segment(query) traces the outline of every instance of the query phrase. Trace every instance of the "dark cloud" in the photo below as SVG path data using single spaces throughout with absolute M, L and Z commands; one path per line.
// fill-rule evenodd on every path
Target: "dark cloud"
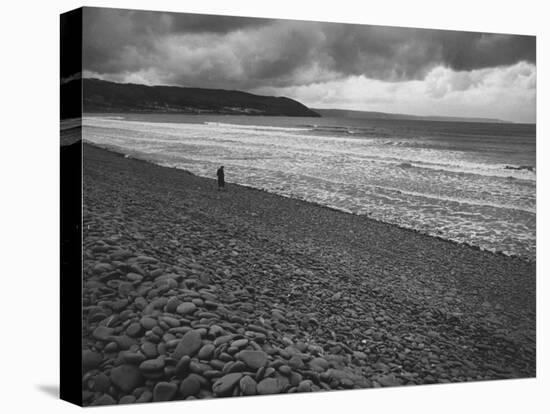
M 363 75 L 368 78 L 390 81 L 423 79 L 430 70 L 439 65 L 461 71 L 509 65 L 522 61 L 535 62 L 535 37 L 525 36 L 401 28 L 219 16 L 92 8 L 86 8 L 84 14 L 84 70 L 112 79 L 126 79 L 130 75 L 145 77 L 149 82 L 198 86 L 247 89 L 265 86 L 283 87 L 344 78 L 351 75 Z
M 535 63 L 535 38 L 530 36 L 509 35 L 437 30 L 353 25 L 332 25 L 327 25 L 326 31 L 330 33 L 328 48 L 334 60 L 334 67 L 343 73 L 356 74 L 364 74 L 377 79 L 392 80 L 422 79 L 428 70 L 437 65 L 443 65 L 459 71 L 509 65 L 523 60 Z
M 446 32 L 442 38 L 441 47 L 442 45 L 441 53 L 444 61 L 452 68 L 456 70 L 468 70 L 512 64 L 522 60 L 527 62 L 536 63 L 536 45 L 535 38 L 531 36 L 492 34 L 462 32 Z
M 171 21 L 171 27 L 175 32 L 216 33 L 225 33 L 237 30 L 243 30 L 250 27 L 260 26 L 268 24 L 272 21 L 271 19 L 240 17 L 209 15 L 193 14 L 161 13 L 165 16 L 168 16 Z

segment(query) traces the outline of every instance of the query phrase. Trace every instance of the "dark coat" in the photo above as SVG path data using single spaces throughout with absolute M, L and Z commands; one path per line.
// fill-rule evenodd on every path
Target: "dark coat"
M 224 171 L 222 167 L 221 167 L 217 170 L 218 184 L 220 186 L 224 186 L 225 182 L 225 178 Z

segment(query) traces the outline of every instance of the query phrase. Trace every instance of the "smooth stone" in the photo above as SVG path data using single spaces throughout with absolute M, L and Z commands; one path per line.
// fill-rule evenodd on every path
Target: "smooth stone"
M 200 348 L 202 344 L 201 337 L 201 333 L 197 330 L 191 330 L 184 335 L 178 344 L 172 356 L 177 360 L 179 360 L 186 355 L 191 356 L 195 355 Z
M 247 375 L 240 380 L 239 385 L 243 395 L 255 395 L 256 393 L 257 388 L 257 384 L 255 380 L 249 376 Z
M 144 263 L 156 263 L 158 260 L 155 258 L 148 256 L 147 256 L 141 255 L 143 256 L 139 256 L 135 259 L 139 262 Z
M 183 356 L 178 362 L 175 368 L 175 375 L 180 378 L 184 376 L 188 373 L 191 359 L 189 356 Z
M 84 350 L 82 353 L 82 363 L 83 371 L 84 373 L 99 366 L 103 360 L 103 356 L 99 353 L 89 350 Z
M 232 334 L 227 334 L 229 335 L 225 335 L 217 337 L 214 341 L 214 345 L 217 346 L 221 345 L 227 342 L 231 341 L 231 339 L 235 336 Z
M 142 326 L 145 330 L 150 330 L 157 326 L 157 322 L 155 319 L 148 317 L 145 317 L 141 318 L 140 322 Z
M 132 404 L 136 402 L 136 397 L 133 395 L 126 395 L 119 399 L 119 404 Z
M 125 364 L 112 368 L 110 376 L 111 382 L 118 388 L 124 392 L 128 393 L 142 384 L 144 379 L 140 371 L 136 366 L 132 365 L 127 365 Z
M 102 395 L 91 404 L 95 406 L 106 405 L 112 405 L 116 404 L 116 401 L 108 394 L 104 394 Z
M 262 351 L 252 351 L 246 350 L 240 352 L 236 354 L 236 357 L 242 361 L 250 368 L 255 371 L 260 368 L 264 366 L 268 363 L 269 359 L 268 355 Z
M 289 376 L 289 382 L 291 386 L 296 387 L 297 387 L 302 380 L 302 375 L 296 372 L 291 372 Z
M 124 351 L 122 351 L 119 355 L 125 363 L 134 365 L 138 365 L 142 363 L 146 358 L 144 355 L 138 352 Z
M 216 381 L 213 385 L 212 389 L 214 393 L 218 396 L 228 396 L 232 394 L 232 391 L 236 384 L 239 382 L 243 375 L 240 373 L 231 373 L 222 377 Z
M 211 369 L 211 368 L 208 364 L 200 363 L 195 361 L 191 361 L 189 367 L 190 371 L 198 374 L 202 374 L 203 372 Z
M 110 341 L 113 333 L 115 329 L 104 326 L 99 326 L 94 329 L 94 330 L 92 334 L 93 337 L 98 340 L 105 341 Z
M 245 371 L 247 367 L 245 363 L 242 361 L 237 361 L 233 362 L 228 362 L 228 363 L 224 368 L 224 372 L 228 373 L 235 372 L 241 372 Z
M 159 337 L 162 337 L 164 333 L 163 329 L 159 326 L 155 326 L 151 331 L 153 334 Z
M 142 326 L 141 324 L 136 322 L 129 325 L 126 331 L 127 334 L 132 337 L 136 337 L 140 335 L 142 331 Z
M 304 363 L 301 357 L 295 355 L 291 357 L 287 364 L 292 368 L 295 369 L 301 369 L 304 367 Z
M 153 392 L 153 401 L 157 402 L 162 401 L 168 401 L 172 400 L 175 396 L 177 391 L 177 385 L 173 383 L 169 382 L 160 382 L 155 385 Z
M 100 373 L 94 377 L 93 380 L 93 390 L 97 392 L 107 392 L 111 384 L 109 378 L 104 373 Z
M 151 342 L 144 342 L 141 347 L 141 350 L 146 357 L 150 359 L 152 359 L 158 356 L 157 345 L 156 345 Z
M 212 344 L 206 344 L 199 350 L 198 354 L 198 358 L 201 360 L 209 360 L 212 358 L 215 348 L 216 347 Z
M 309 362 L 309 364 L 310 368 L 315 371 L 320 372 L 326 371 L 329 367 L 329 363 L 323 358 L 318 357 L 313 359 Z
M 180 325 L 180 321 L 177 319 L 172 317 L 166 316 L 164 316 L 160 318 L 162 322 L 166 323 L 170 328 L 179 327 Z
M 206 371 L 205 371 L 201 374 L 204 378 L 209 379 L 219 378 L 222 374 L 222 372 L 218 370 L 208 370 Z
M 145 390 L 136 401 L 136 403 L 140 403 L 149 402 L 152 400 L 153 395 L 151 391 L 147 390 Z
M 93 268 L 93 272 L 96 273 L 101 273 L 113 270 L 113 268 L 110 264 L 104 263 L 97 263 Z
M 363 360 L 367 358 L 367 356 L 364 352 L 358 351 L 354 351 L 353 353 L 353 357 L 359 360 Z
M 180 395 L 184 398 L 191 396 L 195 396 L 200 391 L 201 385 L 200 381 L 195 374 L 191 374 L 181 382 L 179 389 Z
M 396 378 L 394 374 L 389 374 L 374 378 L 381 385 L 385 387 L 398 386 L 402 385 L 402 384 L 400 380 Z
M 297 392 L 310 392 L 312 391 L 311 386 L 312 388 L 312 382 L 309 380 L 304 380 L 300 382 L 297 388 Z
M 177 306 L 176 312 L 179 314 L 185 315 L 193 313 L 197 308 L 195 304 L 191 302 L 184 302 Z
M 121 350 L 126 350 L 136 344 L 136 343 L 135 339 L 128 337 L 130 336 L 124 335 L 120 335 L 122 336 L 116 336 L 112 337 L 113 341 L 116 343 L 117 347 Z
M 147 360 L 141 363 L 139 367 L 141 371 L 148 372 L 154 372 L 158 371 L 163 370 L 165 365 L 165 361 L 163 359 L 157 358 L 159 359 L 155 359 Z
M 224 334 L 224 329 L 222 328 L 218 325 L 212 325 L 209 330 L 209 335 L 214 337 L 218 337 Z M 215 345 L 217 345 L 216 343 Z
M 127 279 L 133 282 L 137 282 L 142 280 L 143 278 L 143 276 L 139 274 L 131 272 L 126 275 Z
M 290 367 L 287 365 L 281 365 L 278 369 L 281 374 L 288 376 L 290 375 L 292 371 Z
M 177 308 L 182 302 L 178 299 L 179 298 L 173 297 L 169 299 L 166 305 L 166 311 L 170 313 L 176 313 Z
M 129 257 L 133 256 L 132 252 L 127 250 L 120 249 L 114 251 L 110 254 L 112 259 L 115 260 L 123 260 Z
M 243 338 L 245 339 L 241 339 L 233 341 L 231 344 L 232 347 L 239 348 L 239 349 L 247 345 L 249 341 L 247 340 L 249 339 Z
M 281 392 L 283 388 L 279 380 L 275 378 L 266 378 L 261 381 L 257 386 L 257 392 L 261 395 L 276 394 Z

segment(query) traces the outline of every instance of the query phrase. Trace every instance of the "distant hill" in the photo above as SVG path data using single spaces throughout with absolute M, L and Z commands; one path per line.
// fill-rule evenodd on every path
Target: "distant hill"
M 437 121 L 464 122 L 496 123 L 506 123 L 507 121 L 497 119 L 487 118 L 452 117 L 448 116 L 420 116 L 412 115 L 377 112 L 351 110 L 331 109 L 317 109 L 313 108 L 313 110 L 320 114 L 323 117 L 334 117 L 360 119 L 377 119 L 400 120 L 414 120 Z
M 299 102 L 285 97 L 261 96 L 239 91 L 165 86 L 150 86 L 135 84 L 123 84 L 94 79 L 83 79 L 83 112 L 125 112 L 211 114 L 248 115 L 289 116 L 319 117 L 320 115 Z M 79 79 L 62 85 L 62 97 L 64 87 L 68 94 L 78 85 Z

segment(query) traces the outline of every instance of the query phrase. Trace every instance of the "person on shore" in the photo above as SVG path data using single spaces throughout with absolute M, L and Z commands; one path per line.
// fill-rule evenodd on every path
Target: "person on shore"
M 224 190 L 225 186 L 225 179 L 224 170 L 224 166 L 221 166 L 217 171 L 218 186 L 218 190 Z

